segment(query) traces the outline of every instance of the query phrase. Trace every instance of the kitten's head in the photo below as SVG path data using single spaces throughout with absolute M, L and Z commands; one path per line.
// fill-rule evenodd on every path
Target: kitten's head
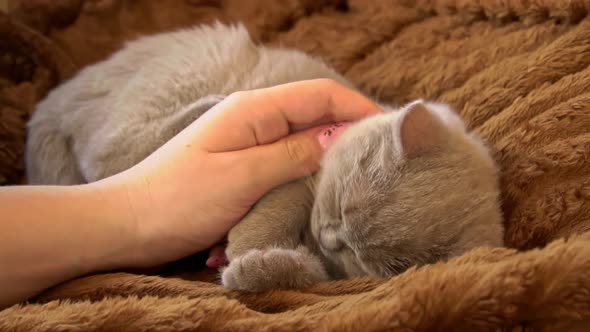
M 461 119 L 445 105 L 417 101 L 397 111 L 388 111 L 355 123 L 341 135 L 326 152 L 316 185 L 316 197 L 312 213 L 312 231 L 324 254 L 348 276 L 368 274 L 385 277 L 399 273 L 411 266 L 431 263 L 477 245 L 496 244 L 501 241 L 500 222 L 496 168 L 482 143 L 475 136 L 468 134 Z M 489 234 L 479 237 L 470 235 L 479 232 Z

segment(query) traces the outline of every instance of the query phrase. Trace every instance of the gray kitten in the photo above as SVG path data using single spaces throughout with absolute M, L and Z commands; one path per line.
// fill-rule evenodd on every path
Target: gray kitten
M 365 275 L 388 277 L 402 272 L 410 266 L 428 264 L 453 257 L 479 246 L 502 246 L 503 233 L 496 166 L 480 139 L 467 131 L 461 119 L 445 105 L 417 101 L 398 109 L 383 105 L 387 112 L 362 120 L 348 128 L 326 152 L 320 171 L 314 175 L 276 188 L 264 196 L 241 222 L 229 232 L 226 254 L 230 262 L 222 271 L 222 283 L 229 288 L 251 291 L 285 288 L 303 288 L 319 281 Z M 74 78 L 55 89 L 40 103 L 29 124 L 26 158 L 29 183 L 70 185 L 96 181 L 127 169 L 141 161 L 226 96 L 236 91 L 262 88 L 300 80 L 328 78 L 354 89 L 352 84 L 322 62 L 296 50 L 263 47 L 253 43 L 244 26 L 227 26 L 217 24 L 140 38 L 102 62 L 85 68 Z

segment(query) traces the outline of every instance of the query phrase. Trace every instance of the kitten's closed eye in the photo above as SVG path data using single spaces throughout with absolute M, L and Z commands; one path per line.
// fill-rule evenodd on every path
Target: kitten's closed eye
M 326 250 L 333 251 L 341 251 L 344 247 L 344 243 L 337 237 L 337 231 L 333 227 L 329 226 L 323 226 L 320 232 L 320 246 Z

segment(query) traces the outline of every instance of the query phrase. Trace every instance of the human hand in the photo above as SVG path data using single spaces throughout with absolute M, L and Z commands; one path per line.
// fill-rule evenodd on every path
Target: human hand
M 353 121 L 381 111 L 378 106 L 360 94 L 330 80 L 321 79 L 291 83 L 264 89 L 234 93 L 210 110 L 146 159 L 131 169 L 104 181 L 125 197 L 129 204 L 137 235 L 137 248 L 125 265 L 137 267 L 147 267 L 169 262 L 208 248 L 220 241 L 262 195 L 277 186 L 310 174 L 318 169 L 323 150 L 318 138 L 326 124 L 343 121 Z

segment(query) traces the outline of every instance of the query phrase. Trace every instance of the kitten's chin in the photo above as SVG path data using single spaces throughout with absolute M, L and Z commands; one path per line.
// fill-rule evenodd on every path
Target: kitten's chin
M 337 259 L 334 254 L 330 254 L 326 255 L 339 269 L 347 278 L 360 277 L 369 275 L 373 275 L 370 273 L 358 262 L 356 258 L 346 257 L 344 256 L 351 256 L 355 254 L 340 254 Z
M 384 261 L 377 260 L 373 258 L 367 256 L 360 253 L 360 257 L 354 257 L 357 258 L 353 261 L 349 261 L 346 265 L 346 269 L 347 273 L 350 273 L 350 276 L 370 276 L 376 278 L 385 279 L 390 278 L 402 272 L 395 266 L 392 265 L 388 268 Z
M 382 273 L 384 272 L 380 269 L 377 269 L 377 270 L 367 266 L 361 262 L 362 263 L 359 264 L 363 266 L 358 266 L 358 270 L 356 272 L 356 276 L 369 276 L 377 278 L 386 278 L 390 276 L 386 273 Z
M 345 268 L 346 273 L 347 277 L 352 278 L 357 277 L 370 276 L 374 276 L 373 274 L 358 268 L 352 268 L 347 269 Z

